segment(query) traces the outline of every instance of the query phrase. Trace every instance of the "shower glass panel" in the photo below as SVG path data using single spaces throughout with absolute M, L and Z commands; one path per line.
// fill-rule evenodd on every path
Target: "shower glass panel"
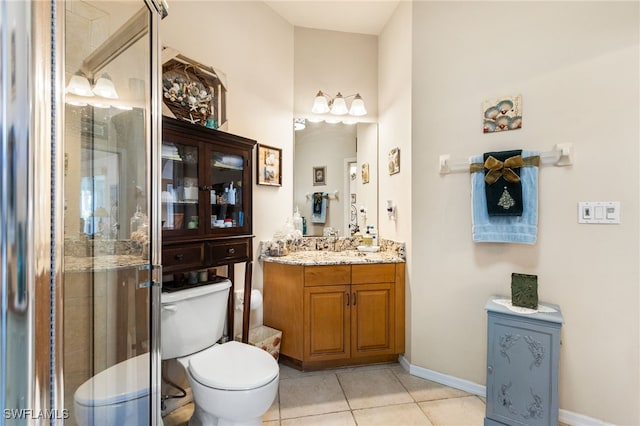
M 151 273 L 149 213 L 151 209 L 151 86 L 150 33 L 151 13 L 143 1 L 94 2 L 77 0 L 65 2 L 65 76 L 64 145 L 65 157 L 64 180 L 64 326 L 64 406 L 70 413 L 65 425 L 150 425 L 151 398 L 147 396 L 151 387 Z M 91 407 L 103 404 L 116 386 L 123 392 L 137 392 L 139 403 L 123 417 L 106 417 Z M 120 377 L 107 370 L 119 364 L 126 372 Z

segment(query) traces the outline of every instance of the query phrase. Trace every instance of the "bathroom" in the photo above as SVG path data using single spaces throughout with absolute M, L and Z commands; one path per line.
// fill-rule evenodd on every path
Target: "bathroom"
M 541 300 L 559 304 L 565 317 L 559 376 L 561 416 L 567 424 L 640 424 L 638 401 L 640 397 L 640 307 L 638 253 L 639 220 L 638 147 L 638 4 L 630 3 L 399 2 L 377 36 L 295 27 L 265 2 L 170 2 L 169 16 L 160 23 L 161 43 L 224 71 L 229 79 L 228 103 L 229 131 L 282 149 L 282 187 L 253 186 L 255 242 L 269 240 L 294 209 L 294 132 L 291 119 L 307 115 L 317 90 L 359 92 L 367 104 L 367 120 L 378 123 L 378 204 L 367 209 L 376 211 L 380 237 L 407 243 L 405 357 L 415 375 L 432 377 L 440 373 L 453 384 L 484 384 L 486 355 L 486 299 L 493 294 L 508 294 L 510 272 L 538 274 Z M 566 141 L 575 147 L 574 165 L 566 168 L 546 167 L 540 173 L 539 241 L 533 246 L 472 243 L 470 232 L 469 179 L 463 174 L 439 175 L 438 160 L 442 153 L 461 160 L 486 151 L 516 148 L 546 150 Z M 524 105 L 523 129 L 491 135 L 481 134 L 480 103 L 487 98 L 522 93 Z M 620 200 L 623 220 L 619 225 L 584 225 L 576 223 L 578 201 Z M 390 176 L 385 167 L 389 150 L 396 148 L 401 152 L 401 171 Z M 252 285 L 260 290 L 263 280 L 261 263 L 254 258 Z M 388 220 L 386 200 L 396 205 L 396 220 Z M 262 311 L 252 312 L 252 326 L 262 323 Z M 603 171 L 602 158 L 622 163 Z M 306 56 L 313 53 L 319 64 L 305 67 Z M 237 283 L 243 282 L 244 268 L 237 266 Z M 189 29 L 196 24 L 200 30 L 197 40 Z

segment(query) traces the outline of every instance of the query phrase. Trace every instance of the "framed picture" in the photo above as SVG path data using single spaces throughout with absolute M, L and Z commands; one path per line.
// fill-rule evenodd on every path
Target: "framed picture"
M 313 167 L 313 185 L 326 185 L 326 166 L 320 166 L 318 167 Z
M 282 149 L 259 144 L 257 146 L 257 184 L 261 185 L 278 186 L 282 185 Z
M 392 175 L 400 172 L 400 153 L 399 148 L 394 148 L 389 151 L 388 158 L 388 166 L 389 174 Z
M 363 163 L 361 167 L 361 175 L 363 184 L 365 184 L 369 183 L 370 176 L 369 175 L 369 164 L 367 163 Z

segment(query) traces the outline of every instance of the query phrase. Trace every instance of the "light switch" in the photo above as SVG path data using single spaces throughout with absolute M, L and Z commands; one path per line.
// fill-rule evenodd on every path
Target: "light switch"
M 578 223 L 595 224 L 620 224 L 620 202 L 614 201 L 616 202 L 578 202 Z

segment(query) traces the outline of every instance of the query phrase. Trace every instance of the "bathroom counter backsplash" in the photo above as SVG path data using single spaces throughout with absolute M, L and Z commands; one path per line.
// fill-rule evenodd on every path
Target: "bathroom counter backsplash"
M 271 241 L 260 241 L 260 259 L 264 261 L 289 264 L 316 265 L 348 264 L 357 263 L 391 263 L 404 262 L 406 258 L 405 243 L 382 239 L 380 241 L 380 248 L 378 252 L 358 252 L 357 247 L 362 244 L 362 237 L 341 238 L 321 237 L 304 237 L 299 243 L 287 245 L 287 255 L 272 256 L 269 249 L 272 245 Z

